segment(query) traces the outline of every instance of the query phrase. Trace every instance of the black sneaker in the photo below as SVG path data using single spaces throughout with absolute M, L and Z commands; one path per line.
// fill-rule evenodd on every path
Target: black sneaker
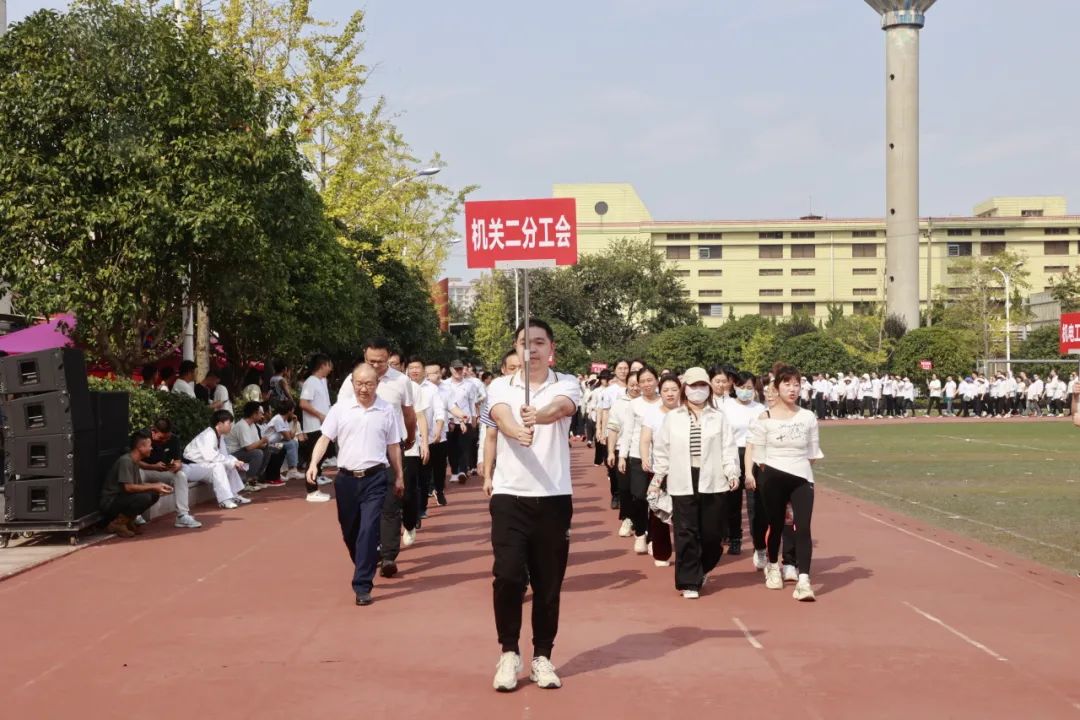
M 729 543 L 728 554 L 733 555 L 741 555 L 741 539 L 737 540 L 732 539 Z
M 373 599 L 370 593 L 358 593 L 355 597 L 355 604 L 358 606 L 365 606 L 373 604 Z
M 436 494 L 436 499 L 437 505 L 441 506 L 445 506 L 448 504 L 446 498 L 445 494 L 437 491 Z
M 397 572 L 396 562 L 392 561 L 384 561 L 380 569 L 381 576 L 385 578 L 392 578 Z
M 612 497 L 610 505 L 611 509 L 620 509 L 620 499 L 617 497 Z

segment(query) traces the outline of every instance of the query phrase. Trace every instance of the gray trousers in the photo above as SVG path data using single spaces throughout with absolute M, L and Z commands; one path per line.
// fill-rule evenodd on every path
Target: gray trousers
M 165 483 L 171 485 L 174 489 L 174 493 L 177 515 L 190 514 L 189 497 L 189 481 L 187 475 L 182 471 L 174 473 L 162 471 L 140 469 L 141 480 L 145 483 Z
M 246 478 L 250 481 L 262 478 L 270 457 L 270 453 L 264 449 L 248 450 L 242 448 L 231 454 L 243 462 L 248 464 L 248 469 L 246 473 Z

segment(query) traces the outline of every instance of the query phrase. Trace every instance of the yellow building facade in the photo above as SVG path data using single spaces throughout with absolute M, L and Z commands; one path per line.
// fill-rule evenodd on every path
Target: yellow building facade
M 650 241 L 671 263 L 707 326 L 718 326 L 732 314 L 786 317 L 798 313 L 827 318 L 829 304 L 842 306 L 845 314 L 868 312 L 885 298 L 885 223 L 883 218 L 840 219 L 812 217 L 789 220 L 716 220 L 656 221 L 630 184 L 609 183 L 601 184 L 558 184 L 553 187 L 553 197 L 576 197 L 579 253 L 597 253 L 622 238 Z M 1065 198 L 1059 196 L 996 197 L 978 205 L 972 216 L 922 218 L 920 222 L 920 296 L 923 309 L 936 286 L 951 286 L 957 278 L 949 272 L 955 258 L 967 256 L 986 257 L 1008 250 L 1025 255 L 1032 294 L 1049 289 L 1053 277 L 1073 267 L 1080 252 L 1080 216 L 1068 216 Z

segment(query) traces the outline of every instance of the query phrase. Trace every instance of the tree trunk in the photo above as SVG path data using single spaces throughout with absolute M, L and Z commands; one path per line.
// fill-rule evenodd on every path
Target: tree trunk
M 200 302 L 197 306 L 195 359 L 196 365 L 196 381 L 201 382 L 210 368 L 210 327 L 208 309 L 205 303 Z

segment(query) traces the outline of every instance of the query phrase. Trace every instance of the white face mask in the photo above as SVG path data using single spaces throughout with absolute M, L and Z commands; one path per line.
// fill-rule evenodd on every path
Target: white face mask
M 709 387 L 688 387 L 686 390 L 687 399 L 691 402 L 697 404 L 702 404 L 708 400 L 710 393 Z
M 755 392 L 753 389 L 747 388 L 737 388 L 736 393 L 737 399 L 743 402 L 748 402 L 753 400 Z

